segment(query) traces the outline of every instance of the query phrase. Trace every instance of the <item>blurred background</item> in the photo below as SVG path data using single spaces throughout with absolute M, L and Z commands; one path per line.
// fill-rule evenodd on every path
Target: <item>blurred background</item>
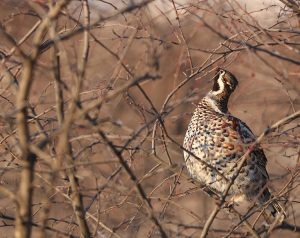
M 29 96 L 26 104 L 28 113 L 27 124 L 30 131 L 29 145 L 35 145 L 46 136 L 49 143 L 37 155 L 33 172 L 32 237 L 80 237 L 79 228 L 72 204 L 72 190 L 66 172 L 70 166 L 58 152 L 63 133 L 67 133 L 73 161 L 74 174 L 78 179 L 78 189 L 83 201 L 83 208 L 92 237 L 162 237 L 161 233 L 152 218 L 153 213 L 169 237 L 199 237 L 206 221 L 214 207 L 215 201 L 204 193 L 196 182 L 191 180 L 185 168 L 181 146 L 190 119 L 196 104 L 211 88 L 213 75 L 217 67 L 228 69 L 237 77 L 239 84 L 229 103 L 229 109 L 232 114 L 246 122 L 256 135 L 260 135 L 267 127 L 300 109 L 300 54 L 299 1 L 190 0 L 116 1 L 91 0 L 87 2 L 90 14 L 88 42 L 89 46 L 82 85 L 78 87 L 79 67 L 85 42 L 81 28 L 86 24 L 82 1 L 70 1 L 50 23 L 43 33 L 41 42 L 35 46 L 35 36 L 41 23 L 60 1 L 32 0 L 25 1 L 1 0 L 0 5 L 1 30 L 0 37 L 1 65 L 0 84 L 1 165 L 0 174 L 0 237 L 13 237 L 15 230 L 15 221 L 18 209 L 10 196 L 4 191 L 8 190 L 17 196 L 21 188 L 20 174 L 24 167 L 21 148 L 19 144 L 16 100 L 24 72 L 24 54 L 30 57 L 38 46 L 39 52 L 34 64 Z M 300 214 L 299 175 L 300 132 L 299 119 L 279 128 L 261 142 L 267 157 L 271 191 L 281 198 L 288 215 L 287 221 L 293 226 L 278 226 L 271 232 L 271 237 L 299 237 Z M 251 237 L 249 231 L 239 223 L 240 217 L 222 210 L 213 222 L 208 237 Z M 70 114 L 77 87 L 80 92 L 78 107 L 71 120 L 71 125 L 67 132 L 61 132 L 62 126 L 59 121 L 57 87 L 62 95 L 62 111 L 66 119 Z M 108 141 L 116 148 L 139 182 L 152 206 L 151 209 L 135 189 L 135 183 L 110 147 Z M 146 79 L 127 87 L 119 93 L 112 94 L 132 80 L 144 77 Z M 79 116 L 81 111 L 99 101 L 99 105 L 92 107 L 88 115 L 93 121 L 92 125 L 86 115 Z M 258 231 L 264 221 L 259 221 L 254 226 Z M 258 212 L 249 219 L 253 224 Z M 105 134 L 107 141 L 100 136 L 99 130 Z

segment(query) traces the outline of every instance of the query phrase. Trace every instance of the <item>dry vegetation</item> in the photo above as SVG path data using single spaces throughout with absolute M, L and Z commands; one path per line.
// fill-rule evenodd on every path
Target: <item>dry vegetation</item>
M 300 6 L 298 0 L 283 0 L 267 5 L 259 5 L 249 11 L 241 1 L 203 0 L 179 1 L 175 0 L 107 1 L 28 0 L 22 1 L 5 0 L 0 2 L 1 21 L 0 32 L 1 69 L 0 74 L 0 104 L 2 109 L 0 116 L 0 150 L 1 156 L 0 183 L 0 237 L 236 237 L 300 237 L 300 168 L 300 122 L 299 118 L 300 100 Z M 181 143 L 195 104 L 210 88 L 212 74 L 217 66 L 227 68 L 239 78 L 239 87 L 231 99 L 229 108 L 232 113 L 247 122 L 257 135 L 263 133 L 259 141 L 267 154 L 271 188 L 276 197 L 282 201 L 288 216 L 284 223 L 265 228 L 259 211 L 248 215 L 247 208 L 229 212 L 214 205 L 215 201 L 204 193 L 196 182 L 190 180 L 184 165 Z M 271 14 L 273 19 L 263 19 Z

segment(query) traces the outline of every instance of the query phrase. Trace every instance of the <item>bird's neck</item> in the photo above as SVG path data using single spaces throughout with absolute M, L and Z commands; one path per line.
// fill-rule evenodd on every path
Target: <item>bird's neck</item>
M 209 106 L 215 111 L 221 113 L 227 113 L 228 111 L 228 103 L 229 97 L 230 95 L 225 94 L 215 95 L 210 92 L 204 97 L 204 99 L 208 105 Z

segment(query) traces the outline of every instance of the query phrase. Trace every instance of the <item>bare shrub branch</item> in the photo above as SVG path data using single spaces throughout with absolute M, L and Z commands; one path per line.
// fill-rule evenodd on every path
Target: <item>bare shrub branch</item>
M 283 0 L 263 4 L 258 1 L 229 0 L 225 1 L 171 0 L 162 2 L 157 0 L 127 1 L 75 1 L 61 0 L 53 1 L 39 0 L 21 1 L 3 0 L 0 9 L 0 105 L 2 109 L 0 115 L 0 202 L 1 234 L 11 237 L 193 237 L 280 237 L 284 234 L 299 236 L 300 152 L 299 97 L 300 93 L 299 52 L 300 48 L 299 5 L 297 1 Z M 256 134 L 264 131 L 238 163 L 235 175 L 231 180 L 216 170 L 228 183 L 227 192 L 252 149 L 259 144 L 263 148 L 268 159 L 269 186 L 275 199 L 279 200 L 286 210 L 287 218 L 282 224 L 265 225 L 264 208 L 252 202 L 227 209 L 226 204 L 227 193 L 219 196 L 190 177 L 185 167 L 183 151 L 195 155 L 181 146 L 194 106 L 210 90 L 213 73 L 218 66 L 228 69 L 237 76 L 240 85 L 232 96 L 229 106 L 230 112 L 245 121 Z M 214 167 L 197 158 L 214 171 Z M 209 198 L 202 190 L 208 192 Z

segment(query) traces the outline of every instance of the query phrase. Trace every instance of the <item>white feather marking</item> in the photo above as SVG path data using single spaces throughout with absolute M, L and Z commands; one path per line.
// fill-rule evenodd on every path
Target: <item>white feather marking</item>
M 221 72 L 217 81 L 219 86 L 219 90 L 217 91 L 212 91 L 213 96 L 214 95 L 217 95 L 223 92 L 224 88 L 224 83 L 222 79 L 225 73 L 225 71 Z
M 215 100 L 212 99 L 208 96 L 206 96 L 205 99 L 207 102 L 211 107 L 212 108 L 214 108 L 212 109 L 219 113 L 224 114 L 218 107 L 216 104 Z

